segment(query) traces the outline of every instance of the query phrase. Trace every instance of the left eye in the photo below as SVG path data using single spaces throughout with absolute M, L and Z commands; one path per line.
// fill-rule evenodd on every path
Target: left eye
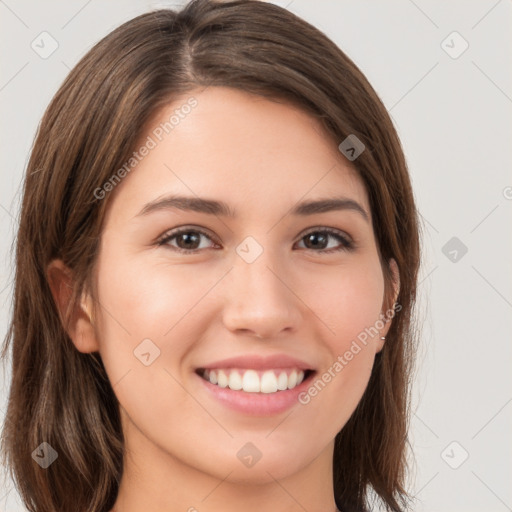
M 315 252 L 326 253 L 341 251 L 351 251 L 354 247 L 353 242 L 341 233 L 330 229 L 318 229 L 302 236 L 298 243 L 304 242 L 304 248 Z M 213 244 L 216 244 L 208 234 L 198 229 L 185 228 L 177 231 L 171 232 L 167 234 L 156 243 L 160 246 L 166 245 L 179 252 L 192 253 L 200 249 L 208 248 L 208 244 L 205 245 L 201 243 L 201 237 L 211 240 Z M 335 239 L 338 243 L 329 243 Z
M 300 241 L 305 241 L 306 249 L 321 249 L 315 252 L 327 253 L 345 250 L 352 250 L 354 246 L 352 242 L 347 237 L 336 231 L 329 229 L 324 229 L 322 230 L 318 230 L 312 231 L 302 237 Z M 329 244 L 329 239 L 338 241 L 338 246 Z

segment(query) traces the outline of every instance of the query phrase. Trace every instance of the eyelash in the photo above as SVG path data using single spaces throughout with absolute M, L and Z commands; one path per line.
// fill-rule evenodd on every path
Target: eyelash
M 339 248 L 317 250 L 306 248 L 306 250 L 312 251 L 318 253 L 331 253 L 343 251 L 351 251 L 355 249 L 355 244 L 340 232 L 331 228 L 317 228 L 304 234 L 299 241 L 301 241 L 308 235 L 315 233 L 327 234 L 339 240 L 342 244 Z M 161 246 L 166 245 L 171 240 L 185 233 L 198 233 L 208 238 L 216 243 L 209 234 L 202 230 L 197 228 L 188 227 L 184 227 L 166 233 L 156 241 L 156 245 Z M 204 249 L 184 249 L 168 245 L 173 251 L 188 254 L 198 253 Z

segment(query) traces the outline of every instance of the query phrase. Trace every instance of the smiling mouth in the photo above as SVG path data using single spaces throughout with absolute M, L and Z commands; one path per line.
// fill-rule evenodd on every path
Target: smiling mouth
M 249 393 L 263 393 L 270 394 L 293 389 L 312 376 L 316 372 L 309 369 L 305 370 L 290 368 L 262 370 L 231 368 L 208 369 L 200 368 L 195 372 L 205 380 L 212 384 L 222 388 L 227 388 L 236 391 L 241 391 Z

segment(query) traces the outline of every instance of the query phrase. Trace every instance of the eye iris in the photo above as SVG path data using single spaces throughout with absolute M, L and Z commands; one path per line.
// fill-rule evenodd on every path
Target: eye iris
M 324 234 L 318 233 L 311 233 L 307 235 L 306 236 L 306 244 L 305 244 L 309 249 L 308 244 L 311 243 L 311 248 L 316 248 L 320 246 L 322 246 L 322 248 L 327 245 L 327 241 L 328 237 Z M 320 239 L 322 240 L 319 244 L 318 240 Z
M 200 235 L 196 233 L 192 232 L 183 232 L 185 233 L 180 233 L 177 237 L 177 243 L 180 248 L 187 249 L 193 249 L 198 247 L 200 242 Z M 192 246 L 186 244 L 183 246 L 178 242 L 183 240 L 187 242 L 188 243 L 192 242 L 193 247 L 190 247 Z

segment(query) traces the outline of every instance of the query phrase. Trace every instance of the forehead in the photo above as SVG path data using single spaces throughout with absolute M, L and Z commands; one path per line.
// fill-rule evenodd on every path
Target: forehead
M 142 205 L 160 195 L 170 192 L 224 200 L 243 215 L 253 209 L 285 208 L 302 199 L 343 195 L 355 200 L 370 212 L 365 187 L 355 168 L 337 149 L 337 145 L 321 126 L 319 122 L 301 109 L 279 100 L 274 101 L 227 87 L 208 87 L 185 94 L 156 112 L 140 138 L 137 147 L 152 146 L 117 187 L 112 207 L 121 208 L 132 216 L 139 212 Z

